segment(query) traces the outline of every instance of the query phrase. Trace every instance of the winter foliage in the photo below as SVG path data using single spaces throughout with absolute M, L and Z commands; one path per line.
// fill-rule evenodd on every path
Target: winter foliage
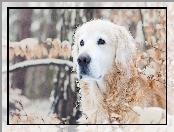
M 61 56 L 69 58 L 71 54 L 71 46 L 69 42 L 68 41 L 64 41 L 62 42 L 58 39 L 56 39 L 52 40 L 51 38 L 47 38 L 46 41 L 41 44 L 39 44 L 38 40 L 33 38 L 27 38 L 23 40 L 22 40 L 19 42 L 9 42 L 9 60 L 12 60 L 14 56 L 19 56 L 23 57 L 25 56 L 27 60 L 29 60 L 33 58 L 39 58 L 44 57 L 55 58 L 57 56 Z M 50 46 L 49 51 L 48 50 L 45 46 L 46 44 Z

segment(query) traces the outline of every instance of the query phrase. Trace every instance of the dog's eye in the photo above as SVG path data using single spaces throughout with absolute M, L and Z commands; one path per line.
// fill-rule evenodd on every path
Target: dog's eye
M 81 47 L 82 46 L 84 46 L 84 41 L 82 39 L 80 42 Z
M 105 40 L 104 40 L 100 38 L 97 43 L 102 45 L 105 44 Z

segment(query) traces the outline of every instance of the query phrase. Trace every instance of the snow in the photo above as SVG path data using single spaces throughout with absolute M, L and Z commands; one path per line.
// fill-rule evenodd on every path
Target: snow
M 49 100 L 50 102 L 54 102 L 54 97 L 55 91 L 54 88 L 51 92 Z
M 47 118 L 49 111 L 50 106 L 51 108 L 51 104 L 49 100 L 50 99 L 42 99 L 44 98 L 41 99 L 31 100 L 30 104 L 25 105 L 24 109 L 26 113 L 30 114 L 34 114 L 38 117 Z M 22 111 L 21 114 L 22 116 Z M 47 122 L 46 120 L 45 122 Z
M 71 50 L 71 47 L 70 42 L 65 40 L 66 41 L 62 41 L 62 48 L 66 48 L 64 47 L 67 46 L 69 50 L 70 48 Z
M 22 90 L 21 89 L 15 88 L 16 89 L 8 88 L 10 89 L 9 92 L 9 97 L 10 95 L 9 102 L 10 102 L 14 104 L 16 104 L 14 105 L 18 108 L 21 108 L 21 105 L 18 103 L 15 102 L 18 101 L 24 106 L 30 103 L 30 100 L 24 96 L 22 94 L 21 96 Z
M 60 19 L 59 20 L 56 25 L 56 28 L 59 32 L 61 30 L 61 26 L 59 25 L 62 25 L 63 21 L 64 20 Z
M 38 43 L 39 43 L 37 39 L 33 38 L 27 38 L 19 42 L 11 42 L 9 43 L 9 47 L 13 47 L 18 46 L 24 51 L 26 50 L 26 47 L 32 51 L 34 50 L 36 45 L 38 45 Z
M 64 91 L 63 95 L 65 100 L 67 100 L 67 95 L 65 91 Z
M 34 124 L 32 123 L 40 124 L 44 123 L 51 124 L 59 124 L 59 120 L 57 118 L 53 118 L 56 116 L 53 114 L 49 114 L 50 106 L 51 108 L 51 103 L 48 98 L 39 98 L 34 100 L 30 99 L 30 100 L 25 97 L 26 96 L 21 95 L 21 90 L 19 89 L 11 89 L 10 87 L 10 102 L 14 104 L 19 109 L 14 110 L 10 110 L 11 113 L 14 113 L 18 114 L 21 117 L 19 118 L 18 116 L 14 116 L 11 114 L 9 116 L 10 124 L 13 123 L 18 123 L 16 122 L 27 124 Z M 7 109 L 7 104 L 3 104 L 4 109 Z M 2 99 L 7 100 L 7 96 L 3 96 L 4 98 Z M 6 118 L 6 114 L 4 114 L 4 119 Z M 3 94 L 8 94 L 4 92 Z M 3 102 L 5 103 L 5 101 Z M 19 102 L 21 103 L 18 103 Z
M 160 24 L 156 24 L 156 29 L 159 30 L 163 28 Z
M 65 74 L 62 72 L 60 74 L 61 79 L 62 78 L 63 78 Z
M 58 81 L 57 77 L 56 79 L 55 77 L 53 80 L 54 83 Z
M 9 71 L 11 71 L 18 68 L 21 68 L 34 65 L 44 64 L 48 64 L 52 63 L 57 64 L 65 64 L 71 67 L 73 66 L 73 62 L 66 60 L 56 59 L 49 58 L 45 59 L 41 59 L 33 60 L 29 60 L 14 64 L 15 65 L 9 66 Z M 2 72 L 7 72 L 7 70 L 5 67 L 3 70 L 2 68 Z
M 74 106 L 73 110 L 73 114 L 71 115 L 75 116 L 76 114 L 77 110 Z
M 40 26 L 40 22 L 38 21 L 34 21 L 31 25 L 31 31 L 34 32 L 38 30 L 39 30 Z
M 136 105 L 133 109 L 139 116 L 140 114 L 139 120 L 139 124 L 166 124 L 166 111 L 164 109 L 157 107 L 152 107 L 146 108 L 148 107 L 142 108 L 141 108 L 137 106 Z
M 63 95 L 65 100 L 67 100 L 67 88 L 69 83 L 68 79 L 69 80 L 68 76 L 67 78 L 64 82 L 64 91 Z

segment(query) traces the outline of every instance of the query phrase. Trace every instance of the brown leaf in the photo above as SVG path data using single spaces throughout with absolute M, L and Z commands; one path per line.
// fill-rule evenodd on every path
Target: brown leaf
M 147 36 L 147 40 L 149 46 L 150 45 L 152 44 L 151 37 L 149 36 Z
M 34 51 L 34 53 L 37 58 L 41 58 L 42 57 L 41 48 L 39 48 L 43 45 L 42 44 L 40 45 L 36 45 L 36 47 Z
M 14 115 L 12 117 L 12 123 L 17 124 L 20 122 L 20 117 L 19 117 L 20 115 L 20 111 L 17 109 L 16 108 Z
M 31 58 L 35 58 L 35 56 L 34 52 L 30 51 L 32 52 L 30 52 Z
M 55 58 L 58 54 L 57 50 L 53 48 L 51 48 L 49 52 L 49 58 Z
M 27 116 L 27 118 L 24 122 L 24 124 L 35 124 L 35 118 L 32 116 Z
M 67 52 L 69 49 L 67 45 L 65 45 L 64 48 L 64 52 Z
M 43 56 L 48 56 L 48 52 L 46 48 L 44 47 L 42 47 L 42 51 L 41 49 Z
M 157 48 L 162 50 L 162 51 L 166 52 L 166 48 L 164 47 L 166 47 L 166 43 L 158 43 L 157 45 L 159 46 Z
M 152 27 L 150 26 L 144 26 L 144 31 L 148 34 L 152 34 L 154 32 Z M 149 42 L 149 41 L 148 40 L 148 42 Z
M 25 56 L 27 60 L 30 60 L 31 58 L 30 50 L 27 48 L 26 47 L 26 51 Z
M 20 114 L 20 112 L 17 108 L 15 111 L 16 114 Z
M 68 50 L 66 53 L 66 57 L 69 58 L 70 58 L 71 54 L 71 50 Z
M 20 55 L 22 57 L 24 57 L 25 53 L 22 49 Z
M 71 46 L 69 42 L 70 41 L 63 41 L 62 44 L 62 54 L 60 54 L 64 57 L 68 57 L 69 58 L 71 54 Z
M 54 47 L 56 50 L 59 56 L 62 56 L 63 52 L 63 49 L 61 47 L 61 41 L 58 39 L 54 39 L 52 42 L 52 43 L 54 46 Z
M 43 56 L 48 56 L 48 52 L 46 48 L 45 48 L 43 44 L 40 44 L 40 49 L 42 53 Z
M 155 58 L 156 58 L 156 52 L 154 48 L 151 48 L 146 51 L 150 57 Z
M 140 43 L 137 42 L 136 45 L 136 49 L 139 49 L 140 47 Z
M 157 49 L 155 53 L 156 53 L 156 57 L 155 55 L 156 60 L 160 60 L 161 58 L 161 51 Z
M 152 44 L 156 43 L 156 38 L 153 36 L 151 36 L 151 40 Z
M 13 116 L 12 117 L 12 122 L 13 124 L 17 124 L 21 121 L 20 120 L 19 116 L 15 115 Z
M 21 49 L 17 46 L 15 46 L 14 49 L 15 55 L 17 56 L 21 54 Z

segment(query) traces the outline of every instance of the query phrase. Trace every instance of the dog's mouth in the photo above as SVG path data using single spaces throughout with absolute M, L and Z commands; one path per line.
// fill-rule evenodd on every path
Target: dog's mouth
M 89 75 L 85 74 L 87 75 L 81 74 L 79 76 L 80 79 L 85 80 L 96 80 L 101 78 L 103 76 L 101 75 L 98 77 L 93 76 L 92 74 L 87 74 Z
M 93 74 L 93 71 L 92 73 L 88 66 L 87 67 L 85 66 L 81 67 L 83 66 L 79 67 L 79 71 L 76 73 L 78 73 L 79 79 L 86 80 L 97 80 L 101 78 L 103 76 L 101 75 L 97 75 Z

